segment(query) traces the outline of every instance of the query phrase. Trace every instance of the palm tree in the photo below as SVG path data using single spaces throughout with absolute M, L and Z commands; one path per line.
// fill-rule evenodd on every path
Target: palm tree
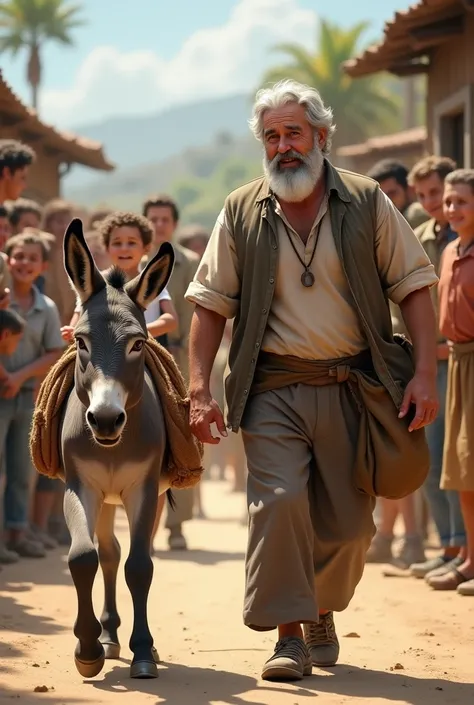
M 273 49 L 282 52 L 291 59 L 291 63 L 273 67 L 263 76 L 262 86 L 286 78 L 290 78 L 317 88 L 326 104 L 333 109 L 337 125 L 334 141 L 335 147 L 360 141 L 375 133 L 399 129 L 400 100 L 395 91 L 391 93 L 386 79 L 379 76 L 357 79 L 352 79 L 343 72 L 342 63 L 360 53 L 362 36 L 368 28 L 368 23 L 362 22 L 349 29 L 344 29 L 325 20 L 321 21 L 316 53 L 311 52 L 297 44 L 280 44 Z M 392 90 L 396 84 L 392 80 Z
M 45 43 L 52 40 L 68 46 L 73 44 L 71 36 L 71 31 L 85 23 L 78 17 L 81 10 L 81 6 L 71 4 L 64 0 L 7 0 L 0 3 L 0 52 L 9 52 L 15 57 L 23 48 L 28 51 L 27 80 L 31 87 L 32 99 L 32 105 L 36 110 L 38 106 L 38 91 L 42 75 L 41 51 Z

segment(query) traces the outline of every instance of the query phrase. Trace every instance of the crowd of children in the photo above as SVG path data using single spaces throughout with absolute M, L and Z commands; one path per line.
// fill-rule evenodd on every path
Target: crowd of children
M 474 169 L 458 169 L 452 159 L 436 156 L 427 156 L 414 165 L 410 172 L 400 163 L 386 160 L 375 165 L 370 174 L 409 221 L 433 264 L 440 280 L 433 292 L 433 299 L 439 322 L 438 349 L 438 388 L 440 411 L 435 422 L 425 429 L 431 458 L 431 467 L 423 492 L 439 538 L 441 552 L 433 558 L 425 557 L 423 528 L 417 520 L 416 498 L 411 496 L 399 501 L 383 500 L 379 502 L 378 529 L 367 555 L 368 562 L 391 563 L 417 578 L 423 578 L 432 589 L 450 591 L 455 590 L 462 595 L 474 595 L 474 397 L 470 383 L 474 381 L 474 330 Z M 404 524 L 405 534 L 399 554 L 393 555 L 395 521 L 400 514 Z M 398 310 L 392 307 L 394 331 L 407 334 Z M 420 205 L 425 214 L 420 223 Z
M 73 338 L 73 332 L 81 310 L 66 275 L 63 263 L 63 241 L 65 230 L 73 217 L 80 216 L 86 224 L 85 238 L 99 269 L 103 271 L 113 265 L 120 267 L 130 279 L 137 275 L 149 256 L 153 256 L 163 241 L 173 240 L 176 256 L 175 268 L 168 286 L 145 312 L 149 333 L 169 349 L 176 358 L 185 375 L 187 364 L 187 337 L 193 307 L 184 300 L 184 294 L 207 243 L 208 233 L 199 226 L 189 226 L 178 232 L 179 211 L 175 202 L 166 195 L 149 198 L 144 204 L 141 214 L 129 212 L 113 212 L 105 208 L 88 215 L 63 199 L 56 199 L 42 206 L 21 196 L 28 184 L 28 170 L 36 155 L 29 147 L 14 140 L 0 140 L 0 564 L 14 563 L 21 558 L 40 558 L 60 543 L 68 544 L 69 537 L 62 515 L 63 483 L 37 474 L 30 461 L 28 440 L 36 394 L 42 379 Z M 170 549 L 186 549 L 187 543 L 182 530 L 183 523 L 192 519 L 196 508 L 198 516 L 204 516 L 200 501 L 200 492 L 180 491 L 175 512 L 166 517 Z

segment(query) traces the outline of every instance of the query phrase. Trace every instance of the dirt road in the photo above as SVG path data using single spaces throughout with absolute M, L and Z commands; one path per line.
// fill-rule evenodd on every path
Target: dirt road
M 208 482 L 203 485 L 204 505 L 211 519 L 187 526 L 191 551 L 176 555 L 165 550 L 165 536 L 161 533 L 150 602 L 150 623 L 163 663 L 157 681 L 133 681 L 128 678 L 130 619 L 130 598 L 120 569 L 119 604 L 122 618 L 121 634 L 123 658 L 120 662 L 107 662 L 100 676 L 85 682 L 75 670 L 72 657 L 75 641 L 72 631 L 76 605 L 64 553 L 56 551 L 43 560 L 34 560 L 4 569 L 0 576 L 0 704 L 17 700 L 23 705 L 46 703 L 50 705 L 120 703 L 167 705 L 303 705 L 318 697 L 321 704 L 359 704 L 464 705 L 474 701 L 474 599 L 431 592 L 422 582 L 404 578 L 383 578 L 378 566 L 369 566 L 350 609 L 336 618 L 342 646 L 339 666 L 323 671 L 315 669 L 312 677 L 293 685 L 265 683 L 259 680 L 260 666 L 273 647 L 275 633 L 257 634 L 242 627 L 243 559 L 246 529 L 237 522 L 242 513 L 242 495 L 231 494 L 225 482 Z M 117 528 L 125 554 L 127 543 L 126 523 L 121 513 Z M 96 607 L 101 608 L 101 580 L 96 580 Z M 45 686 L 44 693 L 34 691 Z

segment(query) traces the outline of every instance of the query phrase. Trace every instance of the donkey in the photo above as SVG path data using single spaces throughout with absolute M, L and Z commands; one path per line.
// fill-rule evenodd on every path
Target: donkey
M 76 668 L 83 677 L 93 677 L 102 670 L 105 658 L 118 658 L 121 650 L 117 634 L 120 621 L 116 605 L 116 579 L 120 557 L 120 546 L 114 534 L 115 505 L 124 505 L 130 529 L 130 552 L 125 564 L 125 576 L 133 601 L 133 627 L 129 647 L 134 654 L 129 675 L 134 678 L 153 678 L 158 676 L 157 657 L 147 619 L 147 601 L 153 573 L 151 542 L 159 495 L 166 491 L 170 500 L 169 484 L 162 472 L 165 463 L 166 437 L 163 413 L 158 395 L 145 364 L 145 342 L 148 335 L 143 311 L 166 285 L 174 266 L 174 250 L 168 242 L 164 244 L 142 272 L 128 284 L 122 271 L 117 268 L 104 276 L 98 270 L 84 238 L 81 220 L 75 219 L 70 224 L 64 237 L 64 260 L 67 274 L 82 303 L 82 314 L 74 331 L 77 350 L 74 385 L 64 405 L 60 435 L 61 455 L 65 484 L 64 512 L 72 541 L 67 561 L 77 594 L 78 608 L 74 631 L 78 640 L 74 655 Z M 94 613 L 91 594 L 99 563 L 103 573 L 105 592 L 104 609 L 99 623 Z M 94 533 L 98 541 L 98 553 L 94 545 Z

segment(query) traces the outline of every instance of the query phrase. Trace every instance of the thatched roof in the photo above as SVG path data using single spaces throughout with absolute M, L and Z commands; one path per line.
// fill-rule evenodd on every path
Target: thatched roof
M 4 78 L 0 70 L 0 124 L 2 128 L 21 125 L 21 131 L 26 136 L 22 139 L 28 144 L 28 135 L 35 146 L 34 141 L 41 138 L 46 146 L 60 155 L 63 162 L 80 164 L 97 170 L 108 171 L 114 170 L 115 166 L 107 160 L 103 152 L 103 148 L 101 144 L 92 140 L 78 136 L 72 133 L 58 130 L 54 127 L 41 121 L 35 110 L 24 105 Z
M 444 42 L 463 34 L 466 14 L 474 10 L 474 0 L 421 0 L 404 11 L 397 12 L 392 20 L 385 24 L 382 42 L 370 47 L 359 56 L 344 63 L 343 67 L 346 73 L 354 78 L 382 71 L 389 71 L 400 76 L 407 76 L 428 71 L 430 51 Z

